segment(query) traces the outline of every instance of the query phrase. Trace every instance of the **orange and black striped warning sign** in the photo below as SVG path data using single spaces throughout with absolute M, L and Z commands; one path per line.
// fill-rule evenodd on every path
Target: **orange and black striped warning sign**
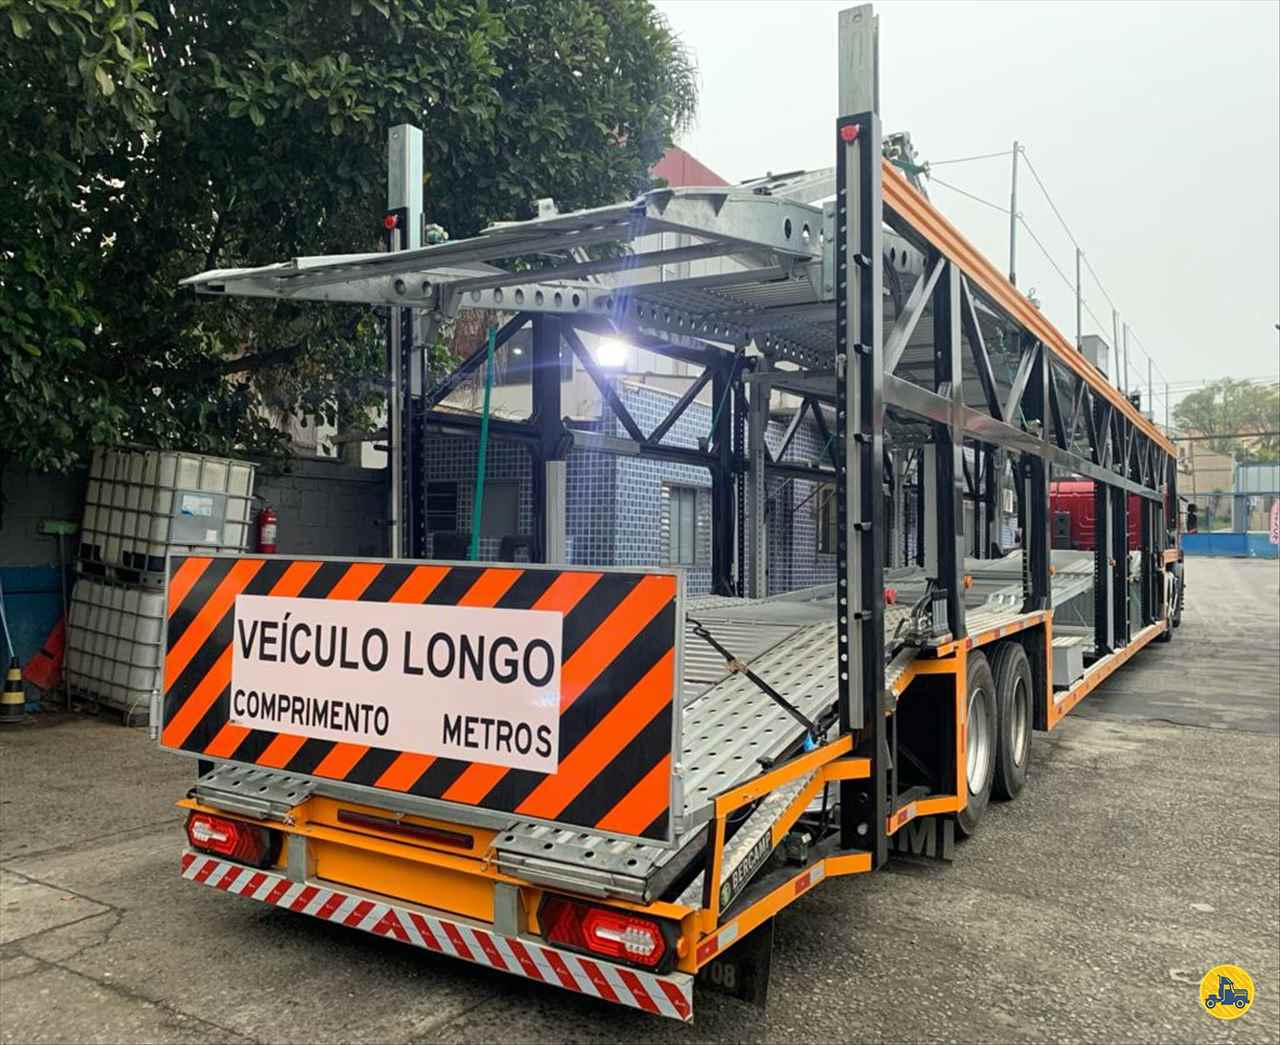
M 670 840 L 673 727 L 677 689 L 678 577 L 674 574 L 521 567 L 249 557 L 187 556 L 170 558 L 162 745 L 188 753 L 651 840 Z

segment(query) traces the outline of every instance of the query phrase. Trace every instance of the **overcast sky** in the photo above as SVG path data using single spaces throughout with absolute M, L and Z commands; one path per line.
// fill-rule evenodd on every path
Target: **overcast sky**
M 944 3 L 899 1 L 876 4 L 880 19 L 881 101 L 884 130 L 909 130 L 922 158 L 935 161 L 1005 150 L 1019 140 L 1134 335 L 1175 386 L 1218 376 L 1280 377 L 1280 56 L 1280 3 Z M 764 173 L 832 165 L 836 103 L 836 13 L 851 3 L 819 0 L 659 0 L 658 5 L 697 58 L 701 83 L 700 119 L 680 143 L 722 177 L 734 182 Z M 935 184 L 930 198 L 1003 270 L 1008 262 L 1008 217 Z M 1074 293 L 1020 229 L 1017 267 L 1021 289 L 1035 288 L 1047 313 L 1070 340 L 1074 337 Z M 1066 275 L 1074 280 L 1074 248 L 1024 166 L 1019 179 L 1019 210 Z M 1008 157 L 937 167 L 936 175 L 955 186 L 1008 208 L 1010 163 Z M 1103 328 L 1085 313 L 1085 332 L 1102 332 L 1111 343 L 1111 305 L 1085 270 L 1086 299 Z M 1146 362 L 1131 339 L 1131 369 L 1146 385 Z

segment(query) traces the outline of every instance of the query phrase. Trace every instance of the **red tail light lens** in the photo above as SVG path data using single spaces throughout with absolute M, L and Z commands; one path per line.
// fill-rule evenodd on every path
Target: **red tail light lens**
M 260 827 L 204 813 L 191 813 L 186 825 L 189 842 L 196 849 L 259 867 L 266 867 L 273 863 L 279 850 L 279 839 L 276 833 Z
M 615 909 L 590 906 L 555 897 L 547 897 L 538 915 L 543 934 L 548 941 L 568 948 L 651 969 L 670 965 L 674 957 L 674 927 L 650 918 Z

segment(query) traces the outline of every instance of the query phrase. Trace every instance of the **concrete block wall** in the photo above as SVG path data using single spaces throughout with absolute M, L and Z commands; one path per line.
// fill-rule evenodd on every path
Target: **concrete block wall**
M 73 582 L 72 565 L 78 544 L 77 536 L 62 537 L 63 568 L 59 569 L 58 539 L 38 532 L 42 520 L 81 520 L 88 472 L 55 475 L 8 471 L 0 473 L 0 492 L 5 500 L 0 517 L 0 582 L 4 595 L 5 611 L 16 654 L 23 665 L 38 651 L 62 614 L 64 581 L 68 593 Z M 0 639 L 0 657 L 5 665 L 9 656 Z
M 0 566 L 55 565 L 59 557 L 56 538 L 39 534 L 40 521 L 47 519 L 70 520 L 79 524 L 82 516 L 88 471 L 79 471 L 66 475 L 54 475 L 7 471 L 0 475 L 0 494 L 4 499 L 3 509 L 0 513 Z M 75 536 L 63 538 L 65 553 L 73 556 L 79 539 Z
M 260 466 L 255 477 L 255 493 L 279 514 L 277 549 L 279 554 L 328 556 L 381 557 L 386 555 L 387 482 L 385 470 L 358 468 L 326 460 L 300 459 L 290 462 L 287 468 Z

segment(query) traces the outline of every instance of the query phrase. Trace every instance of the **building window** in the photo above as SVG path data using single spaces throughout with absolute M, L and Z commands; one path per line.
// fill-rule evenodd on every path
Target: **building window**
M 697 488 L 664 484 L 667 497 L 668 562 L 677 565 L 694 565 L 698 560 L 698 492 Z
M 817 551 L 822 554 L 835 554 L 837 547 L 837 508 L 835 485 L 827 483 L 820 486 L 817 493 Z
M 450 481 L 427 482 L 426 491 L 426 505 L 427 529 L 432 532 L 452 532 L 457 531 L 458 483 Z

